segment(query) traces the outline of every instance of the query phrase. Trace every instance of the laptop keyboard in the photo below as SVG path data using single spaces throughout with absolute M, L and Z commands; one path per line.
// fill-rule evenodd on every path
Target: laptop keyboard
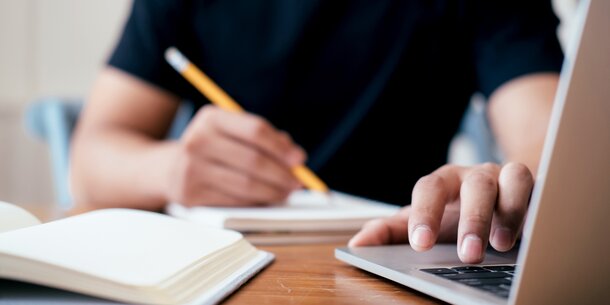
M 433 274 L 437 276 L 457 282 L 489 292 L 504 298 L 508 298 L 515 270 L 515 265 L 492 265 L 488 266 L 465 266 L 449 268 L 441 268 L 419 269 L 421 271 Z

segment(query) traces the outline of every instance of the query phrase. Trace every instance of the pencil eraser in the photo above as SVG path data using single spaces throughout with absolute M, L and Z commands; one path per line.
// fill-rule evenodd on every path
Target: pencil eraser
M 175 69 L 181 72 L 182 71 L 186 68 L 189 62 L 187 58 L 177 49 L 174 47 L 170 47 L 166 50 L 165 54 L 165 58 L 170 65 Z

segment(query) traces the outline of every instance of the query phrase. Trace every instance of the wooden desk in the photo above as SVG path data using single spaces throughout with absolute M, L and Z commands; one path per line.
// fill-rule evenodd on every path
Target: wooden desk
M 275 261 L 263 270 L 222 303 L 231 305 L 246 304 L 396 304 L 442 304 L 442 302 L 431 298 L 405 287 L 353 267 L 334 258 L 334 249 L 344 245 L 338 244 L 321 244 L 319 245 L 263 246 L 257 247 L 275 254 Z M 25 205 L 24 207 L 44 221 L 56 218 L 60 215 L 47 206 L 39 205 Z
M 440 304 L 441 302 L 418 293 L 414 291 L 348 265 L 334 258 L 334 249 L 343 245 L 337 244 L 326 244 L 324 245 L 264 246 L 258 247 L 276 254 L 276 260 L 233 295 L 227 299 L 225 304 Z

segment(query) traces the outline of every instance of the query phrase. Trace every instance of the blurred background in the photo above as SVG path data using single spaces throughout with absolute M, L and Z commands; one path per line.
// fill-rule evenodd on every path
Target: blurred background
M 84 98 L 88 91 L 97 73 L 114 45 L 130 7 L 131 1 L 119 0 L 89 1 L 83 0 L 0 0 L 0 200 L 17 203 L 33 203 L 54 201 L 55 197 L 52 180 L 51 163 L 47 145 L 42 141 L 32 136 L 25 127 L 25 114 L 31 104 L 39 98 L 50 97 Z
M 54 185 L 49 146 L 26 127 L 26 115 L 35 102 L 48 97 L 85 99 L 98 71 L 102 66 L 114 46 L 130 8 L 131 0 L 117 0 L 92 1 L 87 0 L 0 0 L 0 200 L 20 204 L 53 203 L 59 200 Z M 552 0 L 556 11 L 562 22 L 558 35 L 564 46 L 569 36 L 573 14 L 578 0 Z M 466 163 L 473 159 L 471 150 L 457 147 L 453 161 Z

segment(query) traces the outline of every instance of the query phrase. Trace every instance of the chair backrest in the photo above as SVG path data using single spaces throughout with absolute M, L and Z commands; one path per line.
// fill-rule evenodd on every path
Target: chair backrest
M 476 93 L 472 98 L 470 104 L 465 112 L 456 138 L 460 138 L 464 141 L 463 145 L 467 145 L 470 153 L 469 160 L 456 160 L 456 163 L 463 163 L 460 161 L 466 161 L 461 165 L 469 165 L 487 162 L 502 163 L 504 157 L 496 141 L 490 126 L 487 116 L 487 103 L 482 95 Z
M 69 165 L 70 141 L 72 133 L 78 119 L 83 104 L 83 100 L 52 97 L 37 99 L 27 108 L 25 120 L 26 126 L 30 133 L 43 140 L 48 144 L 50 156 L 51 165 L 56 201 L 62 209 L 69 209 L 72 205 L 72 198 L 70 193 L 68 180 L 69 170 Z M 167 138 L 178 138 L 183 132 L 191 118 L 194 110 L 192 103 L 185 102 L 181 104 Z

